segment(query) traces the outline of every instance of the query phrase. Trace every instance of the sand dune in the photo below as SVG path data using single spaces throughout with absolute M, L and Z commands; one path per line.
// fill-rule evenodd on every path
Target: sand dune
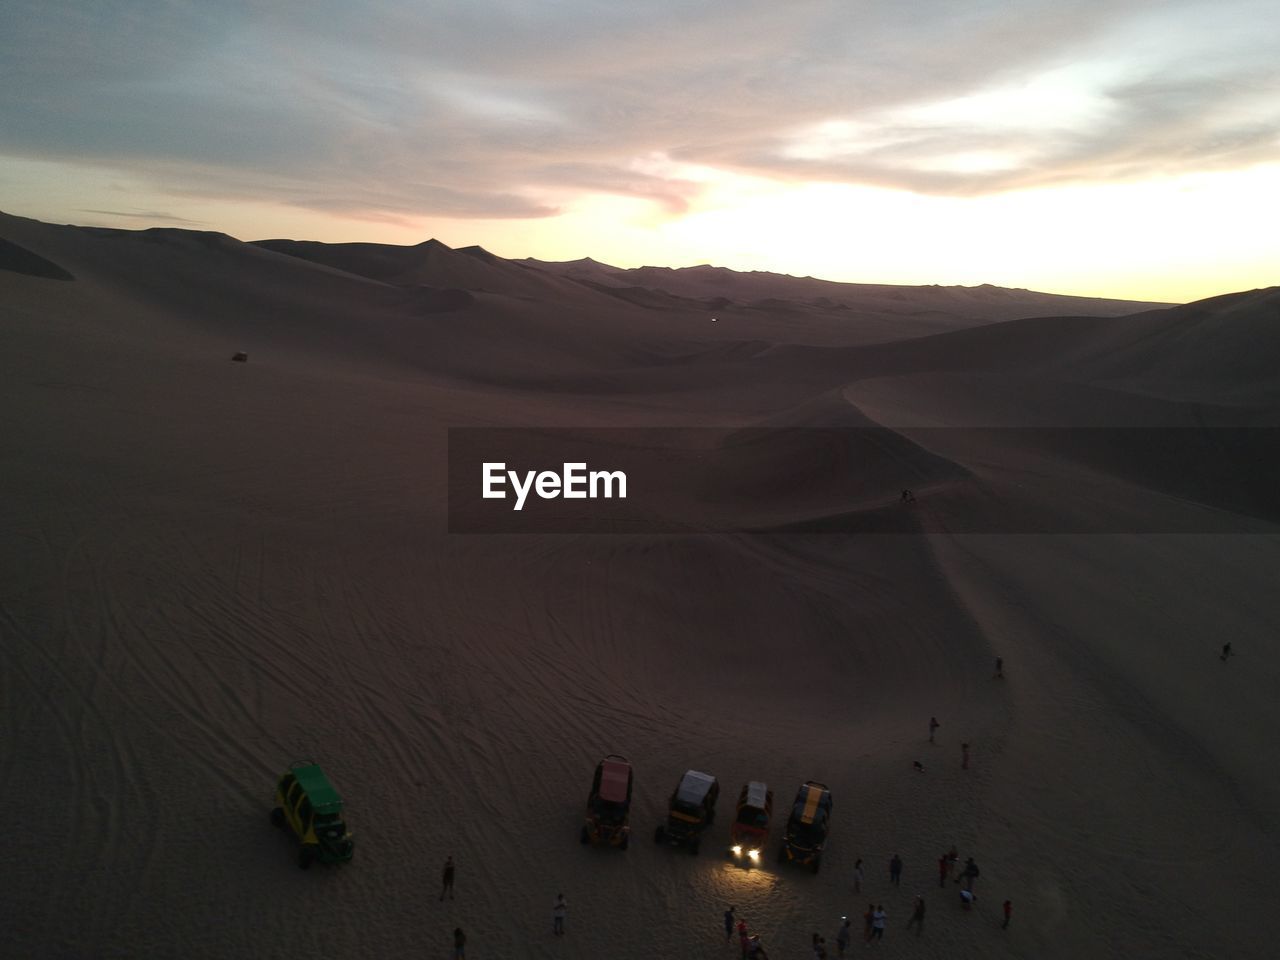
M 1116 316 L 1135 311 L 1135 304 L 1130 301 L 1064 296 L 983 285 L 974 287 L 902 286 L 837 282 L 756 271 L 744 273 L 706 265 L 684 268 L 645 267 L 630 269 L 617 268 L 588 259 L 567 262 L 521 261 L 546 271 L 607 286 L 646 288 L 690 298 L 718 298 L 732 302 L 800 301 L 835 307 L 871 307 L 905 316 L 933 311 L 943 314 L 970 315 L 986 322 L 1035 315 L 1070 313 L 1091 316 Z
M 742 304 L 784 295 L 771 279 L 701 272 L 692 286 L 649 286 L 671 301 L 627 302 L 551 268 L 447 249 L 250 245 L 216 233 L 89 231 L 0 216 L 0 453 L 4 490 L 0 576 L 0 767 L 10 800 L 3 892 L 5 940 L 13 957 L 447 956 L 454 926 L 466 928 L 472 957 L 725 957 L 719 913 L 734 903 L 776 957 L 806 957 L 811 931 L 833 939 L 840 917 L 883 902 L 891 918 L 883 948 L 903 957 L 1270 957 L 1280 930 L 1269 896 L 1280 789 L 1271 734 L 1280 725 L 1275 467 L 1250 448 L 1203 456 L 1214 431 L 1168 447 L 1156 428 L 1274 426 L 1276 289 L 1125 316 L 1010 319 L 1003 294 L 879 289 L 905 312 L 809 304 L 776 313 Z M 775 533 L 448 534 L 450 427 L 580 428 L 577 442 L 604 456 L 627 430 L 698 431 L 681 464 L 715 466 L 643 502 L 660 518 L 701 502 L 723 520 Z M 828 782 L 836 805 L 823 872 L 736 868 L 720 855 L 735 792 L 746 779 L 767 779 L 781 811 L 806 778 Z M 319 759 L 344 795 L 358 850 L 349 867 L 302 872 L 267 818 L 275 776 L 298 757 Z M 636 766 L 635 843 L 625 852 L 580 847 L 576 837 L 594 763 L 606 752 L 623 752 Z M 697 858 L 646 842 L 686 767 L 711 771 L 724 785 L 718 820 Z M 936 858 L 952 844 L 982 866 L 973 912 L 937 884 Z M 958 300 L 948 332 L 923 337 L 908 310 L 937 310 L 942 295 Z M 567 937 L 550 936 L 550 903 L 560 890 L 571 900 Z M 436 900 L 444 856 L 458 861 L 457 900 Z M 1004 431 L 973 427 L 1117 427 L 1152 433 Z M 923 935 L 904 929 L 917 892 L 930 904 Z M 713 326 L 699 297 L 732 301 Z M 892 854 L 906 861 L 902 887 L 887 883 Z M 868 870 L 863 894 L 851 892 L 855 859 Z M 1003 899 L 1015 901 L 1012 927 L 999 929 Z M 587 264 L 597 285 L 618 275 Z

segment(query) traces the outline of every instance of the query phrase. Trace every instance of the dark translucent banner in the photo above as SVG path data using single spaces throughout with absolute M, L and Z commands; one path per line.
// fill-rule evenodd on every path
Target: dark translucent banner
M 449 531 L 455 533 L 548 533 L 657 534 L 715 532 L 877 534 L 933 533 L 1280 533 L 1280 428 L 867 428 L 454 428 L 449 431 Z

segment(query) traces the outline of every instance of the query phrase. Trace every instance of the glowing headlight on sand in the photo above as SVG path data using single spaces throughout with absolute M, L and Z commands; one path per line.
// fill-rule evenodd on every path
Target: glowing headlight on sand
M 761 852 L 757 849 L 751 849 L 748 853 L 749 858 L 753 860 L 758 860 Z
M 741 845 L 735 845 L 731 848 L 732 852 L 735 856 L 740 856 L 742 853 L 742 849 Z

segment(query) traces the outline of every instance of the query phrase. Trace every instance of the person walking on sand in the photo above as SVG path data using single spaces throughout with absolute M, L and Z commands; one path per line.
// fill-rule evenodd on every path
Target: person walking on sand
M 969 744 L 966 742 L 961 744 L 962 754 L 962 769 L 969 769 Z
M 993 678 L 1003 678 L 1003 660 L 1001 656 L 997 656 L 995 662 L 995 673 Z
M 972 891 L 974 880 L 978 877 L 980 872 L 978 867 L 973 858 L 971 857 L 966 859 L 966 865 L 959 878 L 965 880 L 965 889 Z
M 864 915 L 864 940 L 869 944 L 872 938 L 875 909 L 874 904 L 869 904 L 866 912 Z
M 843 957 L 846 949 L 849 945 L 851 938 L 850 921 L 847 916 L 842 918 L 842 924 L 836 936 L 836 944 L 839 957 Z
M 825 947 L 825 940 L 816 932 L 812 934 L 812 953 L 814 960 L 827 960 L 827 953 Z
M 1012 906 L 1011 900 L 1006 899 L 1003 904 L 1003 918 L 1002 929 L 1007 929 L 1011 920 Z
M 940 887 L 945 887 L 946 880 L 951 866 L 951 862 L 947 854 L 943 854 L 939 859 L 939 879 Z
M 872 941 L 882 940 L 887 920 L 887 915 L 882 906 L 878 904 L 873 914 L 872 927 Z
M 454 876 L 455 870 L 454 863 L 451 856 L 448 856 L 444 864 L 442 874 L 442 890 L 439 899 L 443 901 L 447 892 L 450 899 L 454 899 Z
M 856 860 L 854 871 L 854 893 L 860 893 L 864 876 L 862 865 L 862 858 Z
M 908 925 L 908 930 L 914 925 L 917 929 L 918 937 L 922 932 L 925 915 L 925 902 L 923 896 L 916 896 L 912 915 Z
M 565 920 L 567 915 L 568 905 L 564 893 L 558 893 L 557 898 L 553 906 L 553 934 L 558 935 L 564 935 L 565 931 Z
M 1231 655 L 1231 650 L 1232 646 L 1230 642 L 1226 642 L 1223 646 L 1220 658 L 1225 663 Z
M 900 882 L 902 867 L 902 861 L 899 855 L 895 853 L 889 864 L 890 870 L 890 875 L 891 885 L 900 886 Z
M 935 743 L 935 732 L 940 726 L 940 724 L 935 716 L 931 716 L 929 724 L 929 743 Z
M 465 946 L 466 938 L 463 931 L 460 927 L 455 929 L 454 934 L 454 960 L 465 960 Z
M 723 919 L 724 925 L 726 932 L 726 942 L 731 941 L 733 935 L 735 924 L 735 907 L 731 906 L 724 912 Z
M 752 934 L 748 941 L 746 957 L 750 960 L 768 960 L 768 955 L 763 946 L 758 935 Z
M 737 924 L 737 930 L 739 937 L 743 960 L 746 960 L 750 943 L 749 931 L 745 920 L 739 920 Z

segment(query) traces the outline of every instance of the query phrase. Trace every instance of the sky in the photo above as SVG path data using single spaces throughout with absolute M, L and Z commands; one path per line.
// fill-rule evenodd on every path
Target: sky
M 481 245 L 500 256 L 566 260 L 587 256 L 621 266 L 702 264 L 874 283 L 994 284 L 1055 292 L 1181 302 L 1280 282 L 1280 64 L 1274 40 L 1275 0 L 517 0 L 6 0 L 0 7 L 0 210 L 49 221 L 121 227 L 175 226 L 227 232 L 236 237 Z

